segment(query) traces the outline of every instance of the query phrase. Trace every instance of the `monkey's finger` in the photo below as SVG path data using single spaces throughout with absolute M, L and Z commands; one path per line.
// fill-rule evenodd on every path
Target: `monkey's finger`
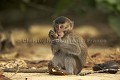
M 55 34 L 55 32 L 51 30 L 50 29 L 50 33 L 51 35 Z

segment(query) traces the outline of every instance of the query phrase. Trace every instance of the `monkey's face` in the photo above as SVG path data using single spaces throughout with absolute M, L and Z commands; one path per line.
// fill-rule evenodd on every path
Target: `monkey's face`
M 73 26 L 73 20 L 72 22 L 69 18 L 62 16 L 57 18 L 53 21 L 54 31 L 59 33 L 62 32 L 66 32 L 72 30 Z
M 55 24 L 54 26 L 55 32 L 59 33 L 71 30 L 71 26 L 66 22 L 67 23 L 59 24 Z

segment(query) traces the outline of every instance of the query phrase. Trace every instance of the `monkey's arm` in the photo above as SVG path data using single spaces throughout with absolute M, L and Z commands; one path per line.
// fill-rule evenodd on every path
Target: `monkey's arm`
M 86 60 L 88 53 L 88 49 L 84 39 L 83 38 L 79 38 L 79 42 L 80 40 L 79 45 L 79 46 L 81 50 L 80 56 L 79 56 L 81 60 L 82 66 L 84 66 L 86 62 Z M 82 56 L 82 57 L 81 58 L 81 56 Z
M 78 55 L 80 52 L 81 54 L 81 50 L 79 46 L 75 43 L 71 43 L 67 44 L 68 43 L 62 43 L 61 46 L 63 49 L 64 50 L 68 51 L 70 54 Z M 75 54 L 75 53 L 76 53 L 77 54 Z
M 67 42 L 60 39 L 56 39 L 52 40 L 52 45 L 55 45 L 51 47 L 55 47 L 51 49 L 54 51 L 52 52 L 55 52 L 60 49 L 62 51 L 70 54 L 79 55 L 81 52 L 81 50 L 79 46 L 76 42 Z
M 79 59 L 81 59 L 82 66 L 84 66 L 86 61 L 87 55 L 88 53 L 87 46 L 84 39 L 79 35 L 75 36 L 72 36 L 71 39 L 73 40 L 69 41 L 67 42 L 69 43 L 63 43 L 63 48 L 64 46 L 66 47 L 62 49 L 64 50 L 65 49 L 67 51 L 69 51 L 69 53 L 74 55 L 78 55 Z

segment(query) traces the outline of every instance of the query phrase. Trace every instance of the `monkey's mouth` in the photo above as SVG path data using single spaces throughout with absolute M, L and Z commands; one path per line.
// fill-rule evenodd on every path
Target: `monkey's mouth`
M 59 33 L 58 36 L 61 36 Z
M 58 33 L 57 32 L 58 36 L 62 36 L 62 34 Z

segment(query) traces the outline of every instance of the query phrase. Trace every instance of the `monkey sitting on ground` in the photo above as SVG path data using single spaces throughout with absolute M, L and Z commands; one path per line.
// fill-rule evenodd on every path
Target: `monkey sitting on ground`
M 86 61 L 87 53 L 88 53 L 87 50 L 87 46 L 83 38 L 77 33 L 73 31 L 72 32 L 73 26 L 73 21 L 72 21 L 66 17 L 62 16 L 57 18 L 53 21 L 53 25 L 54 29 L 49 31 L 49 36 L 51 40 L 51 46 L 52 52 L 54 56 L 52 60 L 50 61 L 48 65 L 49 73 L 52 74 L 57 74 L 57 71 L 59 76 L 59 74 L 63 75 L 68 74 L 72 75 L 76 75 L 80 73 Z

